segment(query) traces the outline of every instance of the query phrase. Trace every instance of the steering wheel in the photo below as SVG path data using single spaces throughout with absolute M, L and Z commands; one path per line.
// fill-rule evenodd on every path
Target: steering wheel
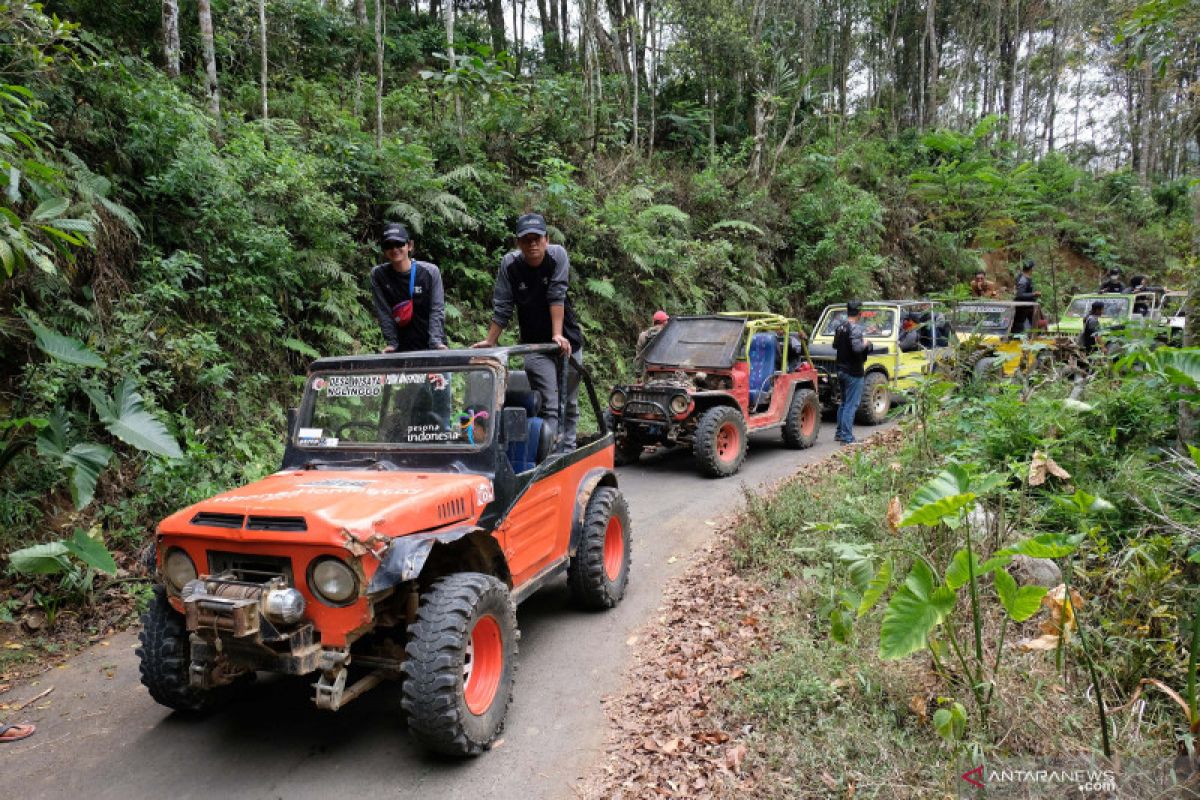
M 334 429 L 335 436 L 339 439 L 343 438 L 345 432 L 349 429 L 355 429 L 355 428 L 367 430 L 374 432 L 378 431 L 378 423 L 356 420 L 351 420 L 341 424 Z

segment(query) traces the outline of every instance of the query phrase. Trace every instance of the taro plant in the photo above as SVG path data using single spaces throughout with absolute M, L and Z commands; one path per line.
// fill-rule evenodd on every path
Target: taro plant
M 948 539 L 961 533 L 962 541 L 940 570 L 932 557 L 902 547 L 881 553 L 860 545 L 835 544 L 834 551 L 847 565 L 853 588 L 844 591 L 834 612 L 835 633 L 843 637 L 854 618 L 862 618 L 891 591 L 883 613 L 880 630 L 880 656 L 886 659 L 899 659 L 928 648 L 940 672 L 942 659 L 948 656 L 956 661 L 986 725 L 1009 619 L 1020 623 L 1038 612 L 1048 587 L 1022 586 L 1004 569 L 1015 555 L 1057 559 L 1073 553 L 1086 534 L 1047 533 L 1028 538 L 997 551 L 984 561 L 976 549 L 972 530 L 978 521 L 965 519 L 980 498 L 1003 488 L 1008 477 L 996 474 L 974 475 L 964 466 L 952 464 L 918 489 L 896 527 L 920 526 Z M 999 641 L 990 664 L 986 658 L 983 642 L 982 582 L 989 575 L 996 600 L 1003 610 Z M 962 642 L 958 612 L 962 591 L 968 596 L 970 641 Z M 907 556 L 912 565 L 898 583 L 897 556 Z M 936 638 L 940 629 L 949 648 Z
M 10 568 L 14 572 L 26 575 L 60 575 L 57 591 L 39 599 L 39 603 L 46 611 L 48 620 L 52 625 L 54 612 L 64 599 L 79 599 L 90 601 L 94 591 L 95 578 L 100 573 L 115 575 L 117 568 L 115 560 L 104 544 L 98 530 L 92 535 L 77 527 L 72 538 L 35 545 L 17 550 L 9 554 Z

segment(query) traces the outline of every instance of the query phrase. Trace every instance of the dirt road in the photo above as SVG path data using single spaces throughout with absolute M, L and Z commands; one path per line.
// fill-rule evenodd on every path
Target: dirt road
M 522 637 L 515 696 L 502 742 L 491 753 L 465 763 L 429 758 L 411 742 L 402 725 L 398 687 L 385 684 L 334 715 L 316 710 L 306 680 L 263 680 L 235 706 L 202 720 L 182 719 L 152 701 L 138 681 L 135 632 L 121 633 L 4 697 L 12 704 L 53 686 L 54 692 L 18 715 L 39 725 L 36 735 L 24 741 L 0 746 L 0 796 L 11 798 L 159 798 L 184 799 L 378 797 L 532 800 L 579 797 L 573 784 L 601 750 L 606 724 L 600 697 L 620 687 L 632 632 L 655 615 L 665 581 L 685 568 L 688 556 L 714 534 L 714 521 L 739 506 L 741 487 L 771 482 L 827 455 L 834 448 L 832 425 L 825 425 L 817 447 L 803 452 L 784 449 L 777 433 L 756 435 L 742 471 L 736 478 L 717 481 L 698 477 L 687 454 L 652 455 L 639 466 L 619 469 L 620 485 L 631 505 L 634 549 L 629 593 L 617 610 L 598 614 L 578 612 L 569 604 L 565 580 L 544 589 L 517 610 Z

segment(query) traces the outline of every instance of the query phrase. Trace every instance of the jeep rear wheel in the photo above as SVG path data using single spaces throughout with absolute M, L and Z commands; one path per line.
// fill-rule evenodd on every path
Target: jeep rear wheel
M 582 535 L 568 568 L 568 585 L 575 600 L 586 608 L 596 610 L 611 608 L 619 603 L 626 589 L 631 558 L 630 524 L 627 503 L 616 487 L 598 487 L 589 500 L 585 514 Z
M 878 425 L 885 420 L 891 407 L 891 394 L 887 376 L 879 372 L 872 372 L 865 376 L 861 400 L 856 413 L 856 421 L 861 424 L 868 425 Z
M 815 444 L 819 430 L 819 419 L 821 412 L 820 402 L 816 393 L 809 388 L 799 388 L 795 392 L 782 429 L 783 440 L 787 446 L 800 449 L 809 448 Z
M 424 747 L 439 753 L 458 756 L 477 755 L 490 748 L 501 732 L 512 696 L 518 637 L 515 612 L 507 587 L 494 577 L 479 573 L 456 573 L 440 579 L 421 597 L 416 619 L 408 628 L 402 702 L 412 734 Z
M 718 406 L 705 411 L 700 418 L 696 427 L 693 449 L 701 473 L 713 477 L 727 477 L 737 473 L 744 459 L 747 447 L 747 436 L 745 420 L 739 410 L 726 406 Z
M 141 680 L 154 700 L 164 706 L 181 712 L 202 713 L 213 710 L 228 700 L 232 694 L 232 686 L 223 686 L 210 689 L 196 689 L 189 685 L 190 651 L 190 639 L 183 617 L 170 606 L 163 589 L 157 587 L 152 601 L 140 620 L 143 627 L 139 634 L 140 647 L 136 649 Z

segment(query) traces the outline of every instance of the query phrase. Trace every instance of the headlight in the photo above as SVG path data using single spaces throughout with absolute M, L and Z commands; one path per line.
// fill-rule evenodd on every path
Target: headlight
M 683 394 L 676 394 L 670 399 L 669 407 L 672 414 L 676 415 L 683 414 L 688 409 L 689 403 L 689 399 L 687 395 Z
M 166 580 L 175 591 L 181 591 L 187 583 L 197 578 L 198 573 L 192 560 L 183 549 L 171 548 L 167 553 L 164 560 L 163 571 Z
M 611 408 L 616 411 L 622 410 L 626 404 L 626 396 L 625 392 L 619 389 L 615 389 L 611 394 L 609 400 Z
M 358 581 L 353 571 L 343 562 L 335 558 L 324 558 L 314 563 L 309 572 L 309 587 L 322 600 L 331 605 L 345 605 L 357 595 Z
M 298 590 L 292 588 L 274 589 L 267 592 L 263 605 L 263 613 L 271 621 L 278 624 L 291 625 L 303 619 L 306 604 L 304 598 Z

